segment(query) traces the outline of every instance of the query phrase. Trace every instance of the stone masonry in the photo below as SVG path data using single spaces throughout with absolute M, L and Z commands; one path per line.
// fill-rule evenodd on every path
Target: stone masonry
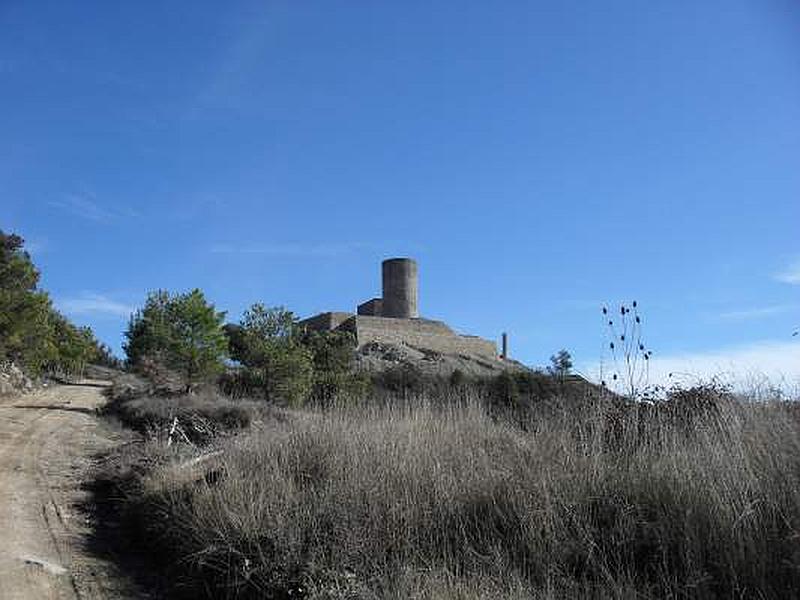
M 372 299 L 359 305 L 356 314 L 345 312 L 324 312 L 299 322 L 310 330 L 327 331 L 346 331 L 354 334 L 358 348 L 372 342 L 408 346 L 418 350 L 446 354 L 479 357 L 497 361 L 497 351 L 495 342 L 474 336 L 458 334 L 441 321 L 418 318 L 418 299 L 417 266 L 414 260 L 403 258 L 383 261 L 383 297 Z

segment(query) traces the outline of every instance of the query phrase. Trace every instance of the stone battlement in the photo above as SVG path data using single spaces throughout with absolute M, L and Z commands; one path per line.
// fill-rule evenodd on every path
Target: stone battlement
M 337 329 L 346 321 L 354 316 L 353 313 L 343 312 L 324 312 L 303 320 L 299 322 L 299 325 L 313 331 L 331 331 Z

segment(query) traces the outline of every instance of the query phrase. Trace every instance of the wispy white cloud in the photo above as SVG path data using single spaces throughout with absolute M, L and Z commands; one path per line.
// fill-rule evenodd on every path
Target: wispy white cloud
M 56 302 L 57 305 L 61 311 L 69 315 L 91 315 L 128 316 L 136 310 L 131 306 L 111 299 L 104 295 L 91 292 L 85 292 L 77 296 L 64 298 Z
M 99 202 L 93 194 L 82 192 L 84 193 L 72 193 L 65 195 L 63 199 L 51 201 L 50 205 L 68 212 L 82 218 L 98 222 L 106 222 L 122 218 L 129 218 L 137 216 L 136 212 L 130 209 L 123 209 L 116 207 L 110 207 Z
M 249 14 L 246 18 L 242 18 L 238 27 L 232 31 L 231 41 L 219 54 L 216 61 L 211 64 L 207 70 L 210 76 L 203 84 L 183 115 L 190 120 L 196 118 L 209 108 L 221 108 L 229 110 L 239 110 L 252 100 L 252 94 L 246 92 L 253 80 L 252 73 L 264 55 L 264 50 L 270 39 L 270 31 L 275 25 L 263 14 L 266 9 L 260 9 L 254 14 Z
M 751 320 L 770 317 L 775 315 L 784 314 L 798 309 L 800 306 L 796 304 L 786 304 L 782 305 L 776 305 L 746 309 L 729 311 L 718 314 L 719 318 L 726 320 Z
M 342 243 L 289 243 L 267 244 L 214 244 L 209 251 L 216 254 L 254 254 L 278 257 L 305 258 L 328 258 L 341 256 L 366 248 L 366 244 L 355 242 L 346 242 Z
M 797 259 L 791 263 L 782 271 L 775 275 L 775 279 L 784 283 L 795 285 L 800 285 L 800 259 Z
M 655 353 L 649 363 L 647 382 L 652 385 L 662 385 L 669 386 L 673 384 L 691 385 L 700 381 L 708 381 L 715 378 L 739 388 L 746 388 L 756 381 L 768 381 L 777 386 L 787 388 L 796 392 L 800 383 L 800 340 L 770 340 L 700 352 L 690 352 L 659 356 Z M 596 380 L 600 381 L 600 367 L 597 363 L 587 366 L 583 373 Z M 605 368 L 606 376 L 613 370 L 606 363 Z

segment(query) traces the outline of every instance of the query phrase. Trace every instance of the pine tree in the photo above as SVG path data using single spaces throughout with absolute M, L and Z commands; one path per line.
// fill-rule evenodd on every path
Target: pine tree
M 573 367 L 573 363 L 570 354 L 567 350 L 563 349 L 550 357 L 551 364 L 548 368 L 548 372 L 554 377 L 563 382 L 570 373 Z
M 123 346 L 129 362 L 133 367 L 140 366 L 145 359 L 152 359 L 181 374 L 189 387 L 212 377 L 222 370 L 228 351 L 228 341 L 222 326 L 226 313 L 216 311 L 214 306 L 208 303 L 200 289 L 172 296 L 164 290 L 153 292 L 148 296 L 145 307 L 132 316 L 125 334 L 127 341 Z

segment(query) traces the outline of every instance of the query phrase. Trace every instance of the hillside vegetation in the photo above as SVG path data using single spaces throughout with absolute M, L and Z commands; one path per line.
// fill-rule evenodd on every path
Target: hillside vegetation
M 54 308 L 48 294 L 38 287 L 40 274 L 24 247 L 24 240 L 16 234 L 7 234 L 0 230 L 0 366 L 6 363 L 15 363 L 31 375 L 50 374 L 78 374 L 91 362 L 112 364 L 116 361 L 108 348 L 97 341 L 90 328 L 76 326 Z
M 130 322 L 128 356 L 140 376 L 120 377 L 112 388 L 109 412 L 142 434 L 141 441 L 113 457 L 104 487 L 122 545 L 140 548 L 150 566 L 148 580 L 164 597 L 356 599 L 603 598 L 785 598 L 800 594 L 800 412 L 793 402 L 742 397 L 714 384 L 670 391 L 655 401 L 622 396 L 570 376 L 569 354 L 557 354 L 549 373 L 515 369 L 484 378 L 457 372 L 439 378 L 402 361 L 377 374 L 358 371 L 352 338 L 299 331 L 290 312 L 253 305 L 238 324 L 222 325 L 223 316 L 196 291 L 181 296 L 158 292 Z
M 528 402 L 522 411 L 492 404 L 468 390 L 453 390 L 449 397 L 328 406 L 324 408 L 251 413 L 251 426 L 241 435 L 220 437 L 204 448 L 150 439 L 145 456 L 127 455 L 117 476 L 128 499 L 119 507 L 130 532 L 161 564 L 171 565 L 162 581 L 171 596 L 222 598 L 664 598 L 793 598 L 800 590 L 800 421 L 793 405 L 781 403 L 751 404 L 715 388 L 696 388 L 653 407 L 608 397 L 562 398 Z

